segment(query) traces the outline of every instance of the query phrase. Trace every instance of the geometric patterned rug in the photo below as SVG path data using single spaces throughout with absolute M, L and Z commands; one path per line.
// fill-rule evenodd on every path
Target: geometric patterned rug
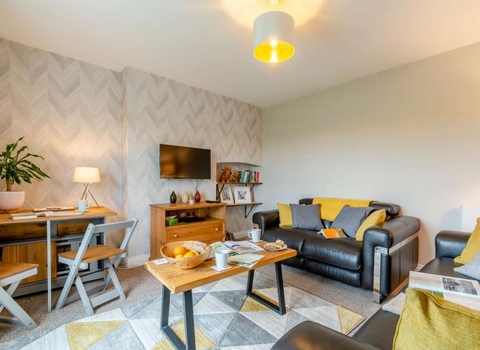
M 363 321 L 364 317 L 346 309 L 335 305 L 294 287 L 284 284 L 287 313 L 282 316 L 258 303 L 245 295 L 247 275 L 241 274 L 221 281 L 215 282 L 193 290 L 195 336 L 197 349 L 248 350 L 252 349 L 267 350 L 288 330 L 304 320 L 311 320 L 343 333 L 347 334 Z M 26 346 L 22 349 L 76 350 L 125 349 L 174 349 L 160 330 L 161 297 L 155 299 L 137 303 L 129 306 L 98 314 L 61 326 Z M 172 328 L 183 341 L 183 303 L 181 294 L 172 294 L 169 321 Z M 255 291 L 273 300 L 277 300 L 277 292 L 275 282 L 271 277 L 256 273 L 254 284 Z

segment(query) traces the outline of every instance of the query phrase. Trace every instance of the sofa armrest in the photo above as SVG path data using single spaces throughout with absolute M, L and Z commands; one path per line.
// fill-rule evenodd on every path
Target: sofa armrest
M 328 328 L 320 324 L 310 321 L 304 321 L 291 329 L 286 333 L 273 345 L 272 350 L 349 350 L 353 349 L 366 350 L 378 349 L 368 344 L 363 343 L 345 335 Z
M 449 258 L 454 258 L 460 255 L 465 247 L 469 238 L 471 234 L 466 232 L 447 230 L 443 230 L 436 234 L 435 241 L 435 257 L 438 258 L 446 257 Z
M 383 297 L 387 295 L 400 284 L 403 279 L 408 277 L 408 271 L 415 269 L 418 263 L 418 232 L 420 228 L 420 222 L 417 218 L 408 216 L 399 216 L 389 220 L 382 224 L 371 227 L 365 231 L 362 249 L 363 268 L 362 275 L 362 288 L 374 290 L 375 301 L 380 302 Z M 402 260 L 397 264 L 401 266 L 401 271 L 394 272 L 402 275 L 397 277 L 397 281 L 392 285 L 392 277 L 391 254 L 396 253 L 397 258 Z
M 275 209 L 276 210 L 263 211 L 254 213 L 252 219 L 253 223 L 258 225 L 260 229 L 264 232 L 269 228 L 274 226 L 278 226 L 280 222 L 279 217 L 279 211 Z

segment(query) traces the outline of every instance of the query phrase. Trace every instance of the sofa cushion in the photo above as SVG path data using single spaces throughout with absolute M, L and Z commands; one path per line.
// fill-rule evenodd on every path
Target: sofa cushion
M 363 222 L 358 229 L 355 235 L 355 237 L 357 241 L 363 241 L 364 232 L 369 228 L 376 225 L 383 223 L 386 219 L 386 213 L 385 209 L 381 209 L 383 210 L 376 210 L 371 213 Z
M 337 228 L 341 228 L 347 236 L 354 238 L 358 229 L 363 222 L 369 215 L 375 209 L 367 207 L 350 207 L 349 205 L 345 205 L 332 223 L 330 227 Z
M 303 205 L 291 204 L 293 223 L 292 228 L 297 228 L 318 230 L 324 227 L 320 218 L 320 205 L 316 204 L 312 205 Z
M 362 265 L 362 260 L 361 256 L 362 244 L 351 238 L 325 239 L 320 233 L 307 237 L 303 245 L 302 253 L 304 257 L 331 265 L 336 266 L 355 271 L 361 271 Z
M 467 244 L 463 250 L 460 256 L 456 257 L 454 261 L 461 264 L 466 264 L 472 260 L 476 253 L 480 251 L 480 218 L 477 218 L 477 223 L 475 228 L 473 232 L 469 238 Z
M 333 221 L 340 212 L 342 208 L 346 205 L 353 207 L 368 207 L 373 200 L 362 200 L 350 199 L 332 198 L 316 197 L 312 199 L 312 204 L 321 204 L 321 218 L 326 220 Z
M 277 205 L 279 212 L 279 218 L 280 222 L 279 226 L 282 227 L 292 227 L 293 223 L 292 213 L 291 209 L 290 204 L 287 204 L 277 203 Z
M 406 293 L 406 301 L 398 323 L 394 340 L 393 349 L 476 349 L 480 348 L 480 338 L 477 333 L 480 328 L 480 312 L 445 300 L 434 295 L 430 292 L 418 289 L 407 288 Z
M 470 262 L 466 264 L 459 267 L 454 268 L 455 271 L 462 274 L 475 279 L 480 280 L 480 252 L 478 252 Z

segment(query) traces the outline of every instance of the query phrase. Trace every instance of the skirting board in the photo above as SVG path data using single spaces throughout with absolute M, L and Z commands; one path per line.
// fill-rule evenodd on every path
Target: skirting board
M 148 261 L 149 261 L 150 255 L 140 255 L 142 256 L 128 257 L 123 259 L 122 262 L 123 262 L 122 267 L 125 268 L 132 268 L 142 266 Z

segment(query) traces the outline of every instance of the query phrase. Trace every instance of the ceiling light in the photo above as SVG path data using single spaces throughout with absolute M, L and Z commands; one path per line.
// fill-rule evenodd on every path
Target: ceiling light
M 254 55 L 259 61 L 270 63 L 276 63 L 286 61 L 294 55 L 295 50 L 293 44 L 294 22 L 293 18 L 285 12 L 277 11 L 272 11 L 261 14 L 254 22 Z

